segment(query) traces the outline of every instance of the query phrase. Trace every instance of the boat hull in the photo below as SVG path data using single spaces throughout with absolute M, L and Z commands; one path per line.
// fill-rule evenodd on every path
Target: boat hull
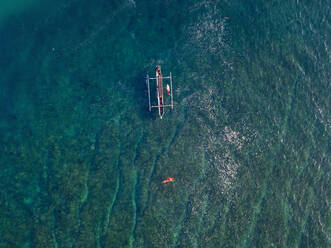
M 163 84 L 161 68 L 160 66 L 156 66 L 156 85 L 157 93 L 158 105 L 159 115 L 162 120 L 162 118 L 164 113 L 163 100 Z

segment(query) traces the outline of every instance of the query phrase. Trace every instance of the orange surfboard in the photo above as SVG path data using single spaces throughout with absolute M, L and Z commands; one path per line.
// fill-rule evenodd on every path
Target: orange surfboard
M 172 177 L 170 177 L 162 181 L 162 183 L 174 182 L 174 178 Z

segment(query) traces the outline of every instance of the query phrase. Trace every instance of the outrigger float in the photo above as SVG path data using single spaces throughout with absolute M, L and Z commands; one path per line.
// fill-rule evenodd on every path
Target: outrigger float
M 149 112 L 153 108 L 158 108 L 159 112 L 160 119 L 162 119 L 164 112 L 164 108 L 167 107 L 171 107 L 173 110 L 173 99 L 172 80 L 172 76 L 171 71 L 169 76 L 163 77 L 162 74 L 161 70 L 161 66 L 157 65 L 155 70 L 156 74 L 156 78 L 150 78 L 148 74 L 147 74 L 146 78 L 146 82 L 148 90 L 148 92 Z M 150 85 L 149 81 L 152 80 L 156 80 L 156 92 L 157 96 L 158 104 L 157 106 L 153 106 L 151 105 L 150 94 Z M 166 85 L 167 92 L 171 99 L 171 103 L 169 104 L 164 104 L 163 89 L 163 79 L 170 79 L 170 88 L 168 84 Z

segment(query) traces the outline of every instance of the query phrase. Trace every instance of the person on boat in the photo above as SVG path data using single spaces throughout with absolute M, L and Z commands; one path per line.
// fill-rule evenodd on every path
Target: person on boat
M 168 84 L 167 85 L 166 87 L 168 95 L 171 95 L 170 88 Z

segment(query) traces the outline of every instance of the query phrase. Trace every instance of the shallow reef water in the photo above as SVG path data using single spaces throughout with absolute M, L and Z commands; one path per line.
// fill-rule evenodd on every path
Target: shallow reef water
M 5 0 L 0 7 L 0 187 L 0 247 L 112 247 L 116 248 L 133 247 L 330 247 L 330 186 L 330 57 L 330 5 L 326 0 L 308 1 L 240 1 L 212 0 L 196 1 L 96 0 L 42 1 L 12 2 Z M 149 112 L 145 75 L 154 75 L 155 65 L 161 65 L 163 75 L 173 74 L 174 109 L 167 108 L 161 121 L 156 111 Z M 155 85 L 151 85 L 152 103 L 156 104 Z M 162 179 L 174 177 L 174 183 L 161 184 Z M 166 104 L 171 100 L 165 95 Z

